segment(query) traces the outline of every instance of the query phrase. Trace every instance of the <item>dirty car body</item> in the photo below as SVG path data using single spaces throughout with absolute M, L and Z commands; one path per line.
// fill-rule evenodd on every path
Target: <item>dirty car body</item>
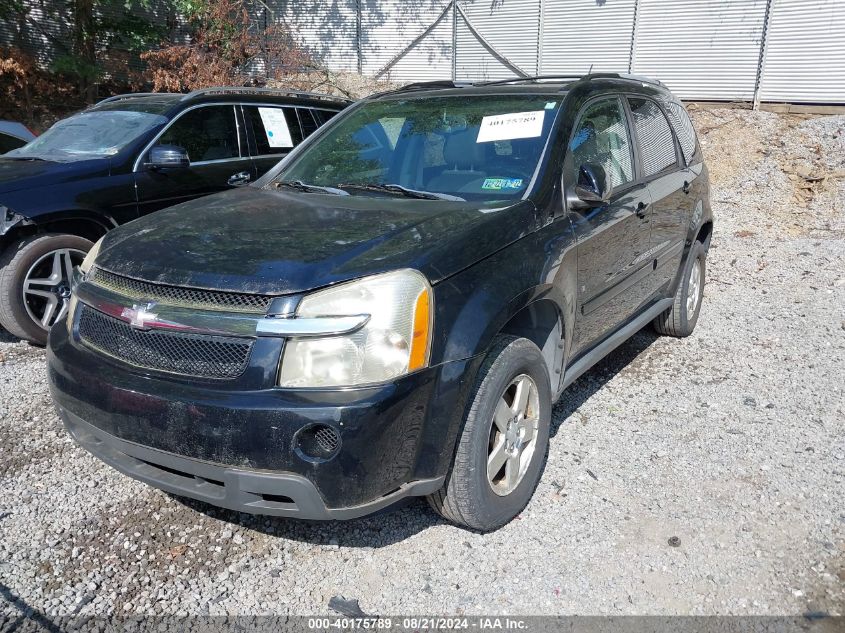
M 490 530 L 509 520 L 527 503 L 542 467 L 551 403 L 581 374 L 643 326 L 669 313 L 681 288 L 693 287 L 688 261 L 706 251 L 712 224 L 706 168 L 682 106 L 661 84 L 617 75 L 591 75 L 576 79 L 468 85 L 413 86 L 365 100 L 334 118 L 255 185 L 174 207 L 107 234 L 78 273 L 68 320 L 51 331 L 48 357 L 51 392 L 69 431 L 82 446 L 119 470 L 162 489 L 235 510 L 310 519 L 350 518 L 374 512 L 410 495 L 427 495 L 443 515 L 471 527 Z M 514 414 L 506 420 L 496 412 L 478 437 L 488 473 L 478 497 L 492 508 L 476 516 L 456 511 L 454 482 L 477 447 L 468 435 L 494 381 Z M 662 154 L 648 148 L 662 141 Z

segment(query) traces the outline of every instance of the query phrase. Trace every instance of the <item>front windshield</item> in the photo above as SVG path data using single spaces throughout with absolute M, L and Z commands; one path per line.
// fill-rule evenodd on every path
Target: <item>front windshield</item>
M 24 146 L 3 155 L 7 157 L 32 158 L 57 161 L 70 161 L 106 157 L 115 154 L 142 134 L 156 126 L 163 125 L 168 120 L 163 116 L 149 113 L 132 111 L 95 111 L 75 115 L 58 122 L 43 134 Z
M 317 191 L 318 187 L 359 195 L 434 194 L 428 197 L 474 200 L 522 197 L 532 179 L 560 104 L 554 97 L 530 95 L 465 96 L 378 100 L 364 104 L 335 123 L 278 174 L 269 186 L 297 186 L 304 191 Z

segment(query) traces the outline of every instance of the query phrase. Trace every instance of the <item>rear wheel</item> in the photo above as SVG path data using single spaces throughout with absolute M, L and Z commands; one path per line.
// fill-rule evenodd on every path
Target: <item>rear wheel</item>
M 453 467 L 442 489 L 428 498 L 437 512 L 452 522 L 479 530 L 493 530 L 509 522 L 525 508 L 537 485 L 545 462 L 548 445 L 551 398 L 549 378 L 541 351 L 529 340 L 502 335 L 496 341 L 482 366 L 455 455 Z
M 46 343 L 50 327 L 63 319 L 66 315 L 70 297 L 72 269 L 82 262 L 93 243 L 78 236 L 63 234 L 47 234 L 28 237 L 9 247 L 0 258 L 0 325 L 15 336 L 42 345 Z
M 653 326 L 658 333 L 677 337 L 684 337 L 692 334 L 698 319 L 703 297 L 705 279 L 707 250 L 701 242 L 696 241 L 690 249 L 674 299 L 673 306 L 654 319 Z

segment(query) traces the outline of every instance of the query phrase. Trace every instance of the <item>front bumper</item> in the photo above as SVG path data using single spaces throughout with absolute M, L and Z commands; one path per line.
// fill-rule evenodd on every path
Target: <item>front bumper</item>
M 132 367 L 101 355 L 70 339 L 65 327 L 52 329 L 48 349 L 48 380 L 54 400 L 69 432 L 84 448 L 122 472 L 165 490 L 238 511 L 313 519 L 346 519 L 374 512 L 408 495 L 427 495 L 440 487 L 449 468 L 472 373 L 479 363 L 474 359 L 444 364 L 401 378 L 393 383 L 368 388 L 337 390 L 296 390 L 185 380 Z M 303 458 L 295 448 L 297 431 L 312 424 L 330 425 L 340 437 L 340 450 L 330 459 L 319 463 Z
M 431 494 L 443 485 L 443 477 L 415 481 L 401 486 L 393 492 L 363 504 L 339 508 L 328 508 L 314 484 L 304 476 L 281 472 L 276 473 L 233 468 L 183 457 L 127 442 L 104 432 L 64 409 L 58 409 L 68 431 L 77 442 L 96 457 L 123 473 L 160 489 L 240 512 L 291 517 L 314 520 L 349 519 L 360 517 L 380 510 L 405 497 Z

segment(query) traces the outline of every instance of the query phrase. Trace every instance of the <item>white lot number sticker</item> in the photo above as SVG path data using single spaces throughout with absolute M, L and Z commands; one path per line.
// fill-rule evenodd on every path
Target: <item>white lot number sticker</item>
M 291 148 L 294 146 L 283 109 L 279 108 L 275 108 L 259 107 L 258 110 L 264 126 L 269 146 L 276 148 Z
M 542 132 L 545 110 L 534 111 L 490 116 L 483 117 L 478 134 L 477 143 L 539 137 Z

